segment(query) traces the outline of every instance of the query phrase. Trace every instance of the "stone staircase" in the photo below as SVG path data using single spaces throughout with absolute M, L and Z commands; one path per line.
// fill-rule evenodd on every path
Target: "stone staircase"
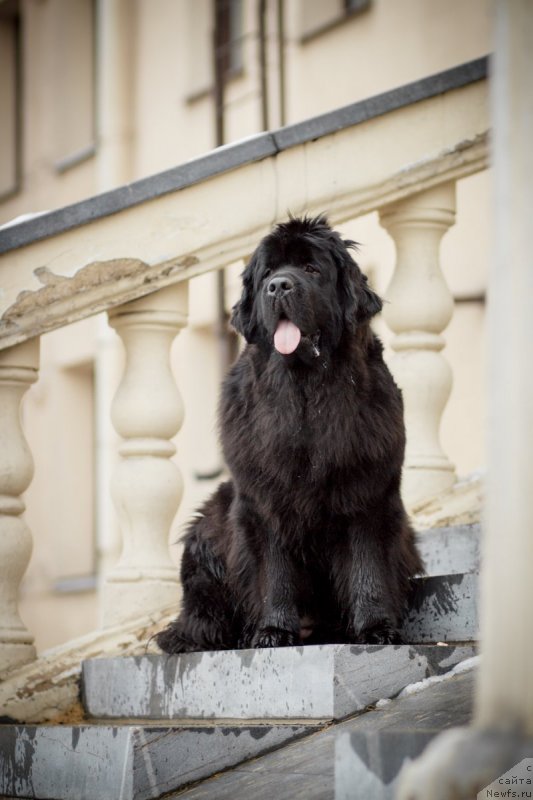
M 431 530 L 418 538 L 428 575 L 417 579 L 403 632 L 406 641 L 416 643 L 397 646 L 332 645 L 190 654 L 178 657 L 153 655 L 92 659 L 83 663 L 81 685 L 86 718 L 81 725 L 0 725 L 0 793 L 2 797 L 102 800 L 158 798 L 177 792 L 191 798 L 322 798 L 389 797 L 403 759 L 417 755 L 439 729 L 464 720 L 471 675 L 453 673 L 473 655 L 477 626 L 478 524 Z M 430 687 L 425 691 L 387 702 L 421 680 Z

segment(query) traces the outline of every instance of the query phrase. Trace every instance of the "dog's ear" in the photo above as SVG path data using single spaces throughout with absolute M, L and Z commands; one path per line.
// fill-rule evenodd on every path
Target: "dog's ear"
M 257 254 L 254 254 L 242 275 L 243 290 L 240 299 L 232 308 L 232 314 L 230 319 L 230 323 L 236 331 L 242 335 L 248 343 L 254 342 L 257 334 L 257 323 L 254 305 L 253 273 L 257 266 Z
M 363 322 L 371 319 L 372 317 L 381 312 L 383 305 L 382 299 L 372 290 L 368 284 L 367 275 L 361 274 L 362 282 L 362 287 L 359 293 L 358 304 L 356 315 L 359 322 Z
M 361 273 L 360 268 L 349 253 L 349 248 L 356 248 L 356 243 L 350 240 L 342 241 L 340 237 L 335 249 L 339 267 L 338 274 L 339 288 L 346 326 L 351 329 L 355 329 L 356 325 L 368 321 L 382 310 L 382 299 L 369 287 L 367 277 Z
M 356 324 L 358 303 L 357 302 L 355 265 L 349 256 L 344 259 L 339 271 L 338 284 L 344 323 L 349 330 L 355 330 Z

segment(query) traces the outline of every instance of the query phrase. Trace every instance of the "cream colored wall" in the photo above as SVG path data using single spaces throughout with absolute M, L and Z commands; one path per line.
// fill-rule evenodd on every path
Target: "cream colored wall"
M 0 97 L 7 112 L 0 115 L 0 141 L 4 144 L 0 150 L 0 196 L 12 191 L 17 182 L 17 164 L 14 156 L 16 145 L 16 64 L 16 47 L 12 35 L 12 20 L 0 18 Z
M 96 191 L 94 158 L 79 163 L 60 173 L 58 166 L 61 159 L 69 156 L 89 142 L 87 135 L 92 97 L 85 97 L 75 114 L 71 113 L 73 99 L 76 95 L 76 86 L 68 82 L 68 74 L 61 94 L 58 90 L 58 75 L 62 73 L 58 52 L 64 52 L 64 42 L 69 43 L 69 52 L 76 51 L 76 46 L 86 54 L 87 50 L 86 32 L 79 19 L 80 14 L 72 14 L 72 8 L 79 1 L 51 0 L 43 3 L 32 0 L 22 0 L 21 7 L 24 19 L 23 32 L 23 61 L 22 66 L 23 82 L 22 111 L 23 126 L 22 153 L 22 184 L 21 191 L 0 205 L 0 223 L 26 213 L 52 209 L 80 200 Z M 82 81 L 78 75 L 69 76 L 78 80 L 77 91 L 89 91 L 85 73 Z M 85 14 L 84 2 L 78 10 Z M 69 129 L 68 140 L 64 128 L 68 125 Z
M 368 11 L 353 16 L 343 24 L 302 43 L 303 20 L 313 4 L 308 0 L 285 0 L 287 123 L 292 123 L 483 55 L 490 50 L 490 0 L 373 0 Z M 208 151 L 214 145 L 214 115 L 209 91 L 211 65 L 202 64 L 202 57 L 210 58 L 210 3 L 206 0 L 157 0 L 157 14 L 152 0 L 131 0 L 131 11 L 136 13 L 131 70 L 134 82 L 135 165 L 131 179 L 151 174 Z M 76 119 L 81 129 L 71 131 L 70 140 L 83 142 L 91 99 L 84 96 L 79 115 L 65 114 L 65 98 L 72 93 L 67 86 L 62 97 L 57 91 L 57 53 L 63 40 L 70 41 L 72 51 L 86 44 L 83 29 L 72 9 L 80 0 L 49 0 L 45 3 L 23 0 L 24 24 L 24 132 L 23 151 L 24 179 L 21 193 L 0 204 L 0 222 L 24 213 L 59 207 L 97 192 L 96 156 L 59 174 L 56 161 L 73 153 L 58 151 L 62 114 L 71 126 Z M 243 0 L 245 26 L 243 75 L 230 81 L 226 93 L 227 141 L 241 138 L 260 130 L 256 0 Z M 273 47 L 269 51 L 269 92 L 276 96 L 277 67 Z M 276 21 L 272 12 L 269 17 L 269 36 L 274 39 Z M 279 119 L 271 97 L 271 114 L 274 126 Z M 325 0 L 322 5 L 338 6 L 336 0 Z M 65 9 L 71 9 L 70 20 L 65 18 Z
M 121 358 L 120 343 L 113 331 L 106 337 L 107 369 L 102 368 L 102 321 L 90 320 L 42 338 L 42 380 L 28 392 L 24 410 L 25 424 L 36 461 L 36 477 L 27 494 L 27 517 L 35 539 L 34 556 L 23 585 L 22 613 L 41 649 L 86 631 L 98 624 L 97 592 L 61 596 L 52 588 L 57 580 L 90 571 L 95 546 L 109 563 L 113 560 L 113 523 L 105 522 L 105 532 L 95 533 L 93 498 L 94 430 L 94 367 L 108 386 Z M 285 0 L 286 123 L 292 123 L 483 55 L 490 50 L 490 0 L 373 0 L 368 10 L 302 42 L 302 34 L 314 27 L 316 8 L 311 0 Z M 131 65 L 133 132 L 132 180 L 168 168 L 209 150 L 214 144 L 214 113 L 211 93 L 211 6 L 208 0 L 131 0 L 132 30 Z M 58 125 L 69 93 L 57 94 L 55 53 L 66 36 L 73 50 L 87 46 L 79 15 L 64 12 L 81 0 L 23 0 L 25 62 L 23 185 L 19 194 L 0 204 L 0 222 L 23 213 L 63 206 L 99 191 L 98 153 L 60 173 L 57 168 Z M 213 323 L 215 316 L 215 276 L 208 275 L 191 282 L 191 324 L 173 346 L 173 363 L 186 408 L 185 422 L 177 438 L 179 464 L 185 479 L 185 495 L 170 536 L 175 541 L 195 505 L 212 489 L 217 480 L 195 480 L 195 473 L 212 473 L 222 464 L 216 443 L 215 414 L 220 373 Z M 442 444 L 461 474 L 484 464 L 482 433 L 485 413 L 482 400 L 484 306 L 478 302 L 460 303 L 447 333 L 446 354 L 453 366 L 455 383 L 442 425 Z M 486 283 L 488 175 L 480 175 L 461 182 L 458 188 L 458 224 L 443 238 L 442 253 L 445 273 L 456 296 L 482 294 Z M 226 140 L 231 141 L 261 130 L 260 81 L 255 0 L 244 0 L 244 69 L 242 75 L 231 80 L 226 91 Z M 362 244 L 359 260 L 384 296 L 394 263 L 393 243 L 373 213 L 342 228 Z M 280 123 L 276 4 L 270 1 L 268 16 L 269 112 L 272 126 Z M 99 453 L 109 462 L 114 434 L 104 424 Z M 238 293 L 238 264 L 228 278 L 231 300 Z M 339 0 L 324 0 L 318 5 L 332 16 Z M 356 152 L 346 169 L 358 170 Z M 78 97 L 86 112 L 91 98 Z M 80 115 L 80 136 L 88 124 Z M 99 482 L 108 473 L 100 464 Z M 179 547 L 171 548 L 177 562 Z M 384 323 L 378 326 L 387 340 Z
M 490 51 L 490 3 L 483 0 L 374 0 L 368 10 L 353 17 L 343 25 L 299 45 L 300 35 L 311 26 L 305 22 L 307 2 L 287 3 L 289 43 L 288 70 L 288 94 L 289 122 L 365 98 L 483 55 Z

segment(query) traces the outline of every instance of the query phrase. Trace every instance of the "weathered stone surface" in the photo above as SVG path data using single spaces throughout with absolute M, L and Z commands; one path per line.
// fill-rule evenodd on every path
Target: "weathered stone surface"
M 335 748 L 335 800 L 393 800 L 400 772 L 404 763 L 419 756 L 439 731 L 418 731 L 414 728 L 401 731 L 382 731 L 370 733 L 344 733 L 338 737 Z
M 142 800 L 156 797 L 272 749 L 306 732 L 306 727 L 301 725 L 211 726 L 176 728 L 84 726 L 78 727 L 56 726 L 0 726 L 0 796 L 62 800 Z
M 130 746 L 131 728 L 72 728 L 62 727 L 0 726 L 0 795 L 29 798 L 62 798 L 131 797 L 132 777 L 132 751 Z
M 478 572 L 480 564 L 480 524 L 467 524 L 436 528 L 417 534 L 416 541 L 419 552 L 424 562 L 426 575 L 431 576 Z
M 478 470 L 459 479 L 449 488 L 430 498 L 424 500 L 408 509 L 414 529 L 423 536 L 432 529 L 475 524 L 481 524 L 483 513 L 485 490 L 485 470 Z
M 467 724 L 471 719 L 474 670 L 451 677 L 445 677 L 442 682 L 428 686 L 420 692 L 394 700 L 386 705 L 329 727 L 279 750 L 248 762 L 180 793 L 179 800 L 266 800 L 334 800 L 334 753 L 337 741 L 343 734 L 365 736 L 370 742 L 381 732 L 394 732 L 398 738 L 405 732 L 414 731 L 421 734 L 428 734 L 428 739 L 437 732 L 454 726 Z M 375 800 L 375 794 L 359 791 L 358 774 L 352 772 L 346 776 L 353 789 L 350 800 Z M 352 763 L 352 755 L 349 751 L 348 756 Z
M 413 582 L 413 591 L 410 601 L 410 606 L 402 627 L 402 634 L 405 640 L 411 642 L 464 642 L 476 640 L 478 633 L 478 575 L 473 573 L 462 575 L 445 575 L 420 578 Z
M 471 710 L 472 671 L 440 682 L 375 710 L 317 732 L 281 749 L 276 748 L 317 729 L 304 724 L 242 725 L 219 723 L 157 726 L 127 725 L 117 727 L 102 725 L 73 727 L 61 726 L 0 726 L 0 796 L 86 800 L 99 799 L 145 800 L 179 790 L 189 783 L 211 776 L 209 780 L 187 791 L 185 797 L 219 799 L 253 796 L 257 800 L 286 797 L 322 800 L 333 797 L 333 758 L 336 734 L 349 733 L 345 779 L 353 783 L 353 770 L 363 767 L 375 778 L 395 779 L 404 751 L 401 733 L 425 734 L 430 738 L 438 730 L 468 721 Z M 448 667 L 461 648 L 410 648 L 415 662 L 419 651 L 426 650 L 427 670 L 437 672 Z M 393 763 L 376 760 L 376 752 L 386 755 L 387 740 L 382 738 L 384 732 L 396 734 Z M 384 651 L 392 652 L 395 648 L 375 648 L 374 657 Z M 407 750 L 414 755 L 416 747 L 410 743 Z M 356 795 L 350 797 L 371 797 L 380 795 Z M 361 659 L 365 653 L 359 653 L 353 660 Z M 215 774 L 229 767 L 231 772 Z
M 467 722 L 471 713 L 474 675 L 474 668 L 459 674 L 438 678 L 436 683 L 425 681 L 410 687 L 395 701 L 385 706 L 380 713 L 368 713 L 340 732 L 335 742 L 335 800 L 394 800 L 400 780 L 402 768 L 422 753 L 430 742 L 442 731 Z
M 29 724 L 50 720 L 64 714 L 76 703 L 81 660 L 104 656 L 111 657 L 119 654 L 136 655 L 145 652 L 151 636 L 171 621 L 177 611 L 173 608 L 119 627 L 94 632 L 47 652 L 36 661 L 12 672 L 0 685 L 0 707 L 3 714 L 17 721 Z M 420 636 L 420 626 L 414 628 L 414 616 L 408 623 L 406 639 L 412 641 L 410 631 L 416 630 L 416 636 Z M 443 641 L 442 629 L 435 628 L 428 640 Z M 466 633 L 466 641 L 476 636 L 472 634 L 469 627 Z M 475 608 L 475 595 L 466 601 Z M 465 640 L 464 634 L 457 641 Z M 421 537 L 429 535 L 424 532 Z
M 366 707 L 381 698 L 393 696 L 406 685 L 431 675 L 443 673 L 473 654 L 473 647 L 323 645 L 256 650 L 208 652 L 169 657 L 148 655 L 143 657 L 89 660 L 82 665 L 84 701 L 88 713 L 95 718 L 175 719 L 198 718 L 281 719 L 338 719 Z
M 40 723 L 62 717 L 73 709 L 78 702 L 81 665 L 82 660 L 103 656 L 134 655 L 146 652 L 147 646 L 154 634 L 169 623 L 176 613 L 173 608 L 151 614 L 128 623 L 111 628 L 97 630 L 52 649 L 43 654 L 34 662 L 11 671 L 4 681 L 0 681 L 0 717 L 7 717 L 11 721 L 29 724 Z

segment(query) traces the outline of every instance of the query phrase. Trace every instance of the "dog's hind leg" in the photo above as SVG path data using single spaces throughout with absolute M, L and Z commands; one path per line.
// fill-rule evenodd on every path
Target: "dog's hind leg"
M 181 612 L 177 618 L 155 637 L 157 644 L 164 652 L 171 653 L 227 649 L 237 646 L 233 632 L 233 613 L 228 591 L 224 580 L 225 570 L 223 563 L 213 552 L 209 542 L 204 541 L 193 526 L 187 537 L 182 561 L 181 572 L 183 588 L 183 599 Z

